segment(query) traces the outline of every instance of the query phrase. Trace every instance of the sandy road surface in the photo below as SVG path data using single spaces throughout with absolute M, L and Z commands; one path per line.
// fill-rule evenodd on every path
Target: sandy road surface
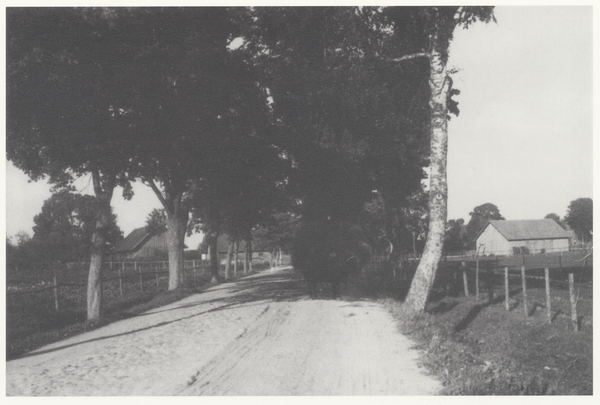
M 6 362 L 6 385 L 7 395 L 262 395 L 433 395 L 441 388 L 440 384 L 423 373 L 416 365 L 417 352 L 410 349 L 412 343 L 398 333 L 391 317 L 381 306 L 369 301 L 337 301 L 325 299 L 309 300 L 305 297 L 303 284 L 288 267 L 272 272 L 268 271 L 233 283 L 226 283 L 175 303 L 42 348 L 22 358 Z

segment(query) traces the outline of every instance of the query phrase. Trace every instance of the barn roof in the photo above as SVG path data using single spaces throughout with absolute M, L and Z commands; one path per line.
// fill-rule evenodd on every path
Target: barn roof
M 137 250 L 143 246 L 153 235 L 149 233 L 145 227 L 141 227 L 133 230 L 127 237 L 118 243 L 113 253 L 120 253 L 133 252 Z
M 558 239 L 569 238 L 573 235 L 566 231 L 552 219 L 543 219 L 539 220 L 490 220 L 488 225 L 482 230 L 478 236 L 489 226 L 493 226 L 501 234 L 508 240 L 526 240 L 549 239 Z

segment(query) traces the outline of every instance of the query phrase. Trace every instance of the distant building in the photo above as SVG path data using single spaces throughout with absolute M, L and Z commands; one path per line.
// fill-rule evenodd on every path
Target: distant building
M 552 219 L 544 219 L 540 220 L 490 220 L 476 238 L 477 247 L 479 250 L 479 254 L 512 255 L 521 252 L 535 253 L 568 251 L 570 246 L 571 233 L 565 230 Z
M 168 253 L 166 232 L 159 234 L 150 234 L 145 227 L 134 229 L 125 239 L 118 243 L 111 256 L 111 261 L 161 261 L 168 260 Z

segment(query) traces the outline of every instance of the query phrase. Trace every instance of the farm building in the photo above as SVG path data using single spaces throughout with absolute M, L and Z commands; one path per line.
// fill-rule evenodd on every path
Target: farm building
M 147 231 L 146 227 L 142 227 L 134 230 L 116 246 L 112 254 L 112 261 L 126 261 L 133 260 L 140 261 L 163 260 L 167 260 L 168 254 L 166 232 L 159 234 L 153 234 Z
M 476 239 L 477 246 L 480 254 L 512 255 L 521 251 L 533 253 L 569 251 L 571 234 L 565 230 L 552 219 L 543 219 L 541 220 L 490 220 L 489 222 L 480 233 Z

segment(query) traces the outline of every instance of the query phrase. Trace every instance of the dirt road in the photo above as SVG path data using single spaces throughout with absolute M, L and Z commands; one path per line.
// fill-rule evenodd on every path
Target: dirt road
M 328 299 L 308 300 L 304 293 L 304 286 L 289 267 L 255 275 L 233 283 L 226 283 L 175 303 L 42 348 L 22 358 L 7 362 L 6 373 L 6 395 L 50 396 L 55 395 L 378 395 L 434 395 L 442 387 L 437 381 L 425 375 L 416 365 L 417 352 L 411 349 L 412 343 L 398 333 L 391 317 L 380 305 L 369 301 L 336 301 Z

